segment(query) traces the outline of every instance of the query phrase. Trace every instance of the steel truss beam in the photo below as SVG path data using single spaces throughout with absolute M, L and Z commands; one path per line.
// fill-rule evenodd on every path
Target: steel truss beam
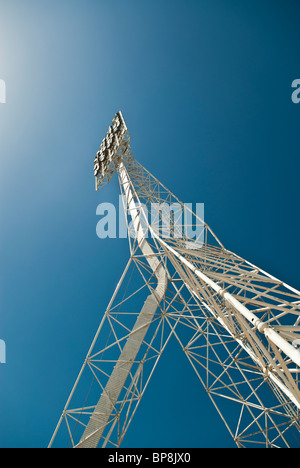
M 118 151 L 118 172 L 129 234 L 130 258 L 102 320 L 49 445 L 56 443 L 75 447 L 120 446 L 159 360 L 171 336 L 174 335 L 238 447 L 300 447 L 299 424 L 300 394 L 299 390 L 300 342 L 300 293 L 224 247 L 207 224 L 193 213 L 191 227 L 202 225 L 201 236 L 191 241 L 185 234 L 180 215 L 186 208 L 172 193 L 134 159 L 129 144 L 130 139 L 127 131 Z M 164 202 L 174 207 L 169 236 L 164 236 L 163 226 L 168 214 L 163 207 Z M 157 222 L 150 224 L 146 213 L 156 205 Z

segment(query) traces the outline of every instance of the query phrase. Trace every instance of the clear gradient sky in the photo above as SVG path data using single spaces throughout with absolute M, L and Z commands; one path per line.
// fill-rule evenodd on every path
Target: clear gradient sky
M 205 219 L 226 247 L 295 287 L 300 289 L 299 218 L 299 154 L 300 104 L 291 102 L 292 80 L 300 78 L 299 41 L 300 2 L 295 0 L 184 0 L 0 0 L 0 78 L 6 81 L 7 103 L 0 105 L 0 337 L 7 343 L 7 364 L 0 364 L 0 447 L 46 447 L 83 361 L 100 320 L 129 255 L 127 239 L 100 240 L 96 235 L 96 206 L 102 202 L 116 202 L 118 195 L 117 178 L 97 194 L 94 189 L 93 168 L 94 156 L 115 112 L 122 110 L 130 132 L 134 156 L 185 203 L 205 203 Z M 234 447 L 233 443 L 184 356 L 175 341 L 170 343 L 155 373 L 124 441 L 123 447 Z

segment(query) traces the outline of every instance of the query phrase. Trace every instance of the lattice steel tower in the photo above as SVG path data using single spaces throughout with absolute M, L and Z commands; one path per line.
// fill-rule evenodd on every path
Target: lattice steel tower
M 111 179 L 114 172 L 118 174 L 129 234 L 130 258 L 104 315 L 61 416 L 49 445 L 89 448 L 102 447 L 119 447 L 163 351 L 172 335 L 176 337 L 182 349 L 238 447 L 300 447 L 299 424 L 300 395 L 299 386 L 300 352 L 300 292 L 274 277 L 225 248 L 206 223 L 194 214 L 161 183 L 133 158 L 128 130 L 120 111 L 114 118 L 95 158 L 94 169 L 97 190 Z M 192 241 L 188 233 L 191 229 L 201 226 L 201 233 Z

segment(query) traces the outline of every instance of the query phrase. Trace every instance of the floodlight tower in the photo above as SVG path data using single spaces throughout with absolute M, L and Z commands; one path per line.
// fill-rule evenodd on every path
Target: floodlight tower
M 97 190 L 110 181 L 114 171 L 118 173 L 129 235 L 130 257 L 100 324 L 49 444 L 82 448 L 119 447 L 160 358 L 171 336 L 175 336 L 207 393 L 238 447 L 300 447 L 299 427 L 300 394 L 299 387 L 300 357 L 300 292 L 225 248 L 207 224 L 193 213 L 160 182 L 134 159 L 130 146 L 130 136 L 121 112 L 115 115 L 94 161 L 94 172 Z M 197 226 L 198 237 L 192 240 L 189 232 L 196 232 Z

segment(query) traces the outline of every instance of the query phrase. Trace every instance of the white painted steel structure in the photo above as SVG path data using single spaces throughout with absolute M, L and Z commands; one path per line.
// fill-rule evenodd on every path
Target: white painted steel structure
M 300 292 L 226 249 L 205 222 L 193 214 L 192 225 L 201 225 L 201 236 L 192 241 L 186 236 L 181 216 L 186 208 L 170 191 L 133 158 L 129 143 L 130 139 L 122 114 L 117 113 L 95 159 L 96 190 L 109 181 L 114 172 L 118 173 L 129 233 L 130 259 L 111 299 L 55 430 L 49 446 L 67 446 L 82 448 L 119 447 L 163 351 L 173 334 L 179 343 L 238 447 L 300 447 L 299 420 L 300 401 L 299 382 L 300 356 Z M 169 221 L 165 207 L 171 205 L 173 209 L 170 237 L 164 236 L 162 226 Z M 157 208 L 157 223 L 149 223 L 147 212 L 151 206 Z

